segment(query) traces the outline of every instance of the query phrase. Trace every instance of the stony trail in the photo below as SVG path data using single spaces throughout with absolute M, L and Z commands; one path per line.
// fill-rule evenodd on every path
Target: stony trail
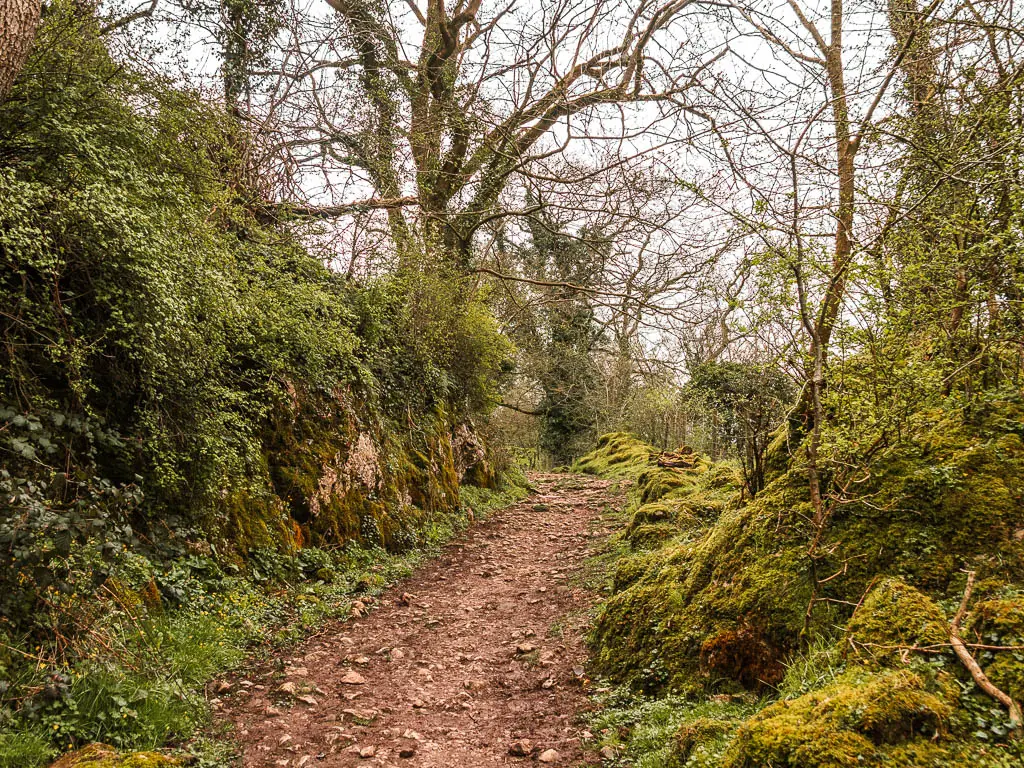
M 522 502 L 496 512 L 447 546 L 443 553 L 370 605 L 368 615 L 336 623 L 288 652 L 288 656 L 241 679 L 224 701 L 220 717 L 233 725 L 247 767 L 384 766 L 485 768 L 536 763 L 572 766 L 588 760 L 582 748 L 579 715 L 588 702 L 580 680 L 586 659 L 583 635 L 595 595 L 579 585 L 577 577 L 591 538 L 604 534 L 593 527 L 602 506 L 613 498 L 607 481 L 582 476 L 534 474 L 530 478 L 537 492 Z

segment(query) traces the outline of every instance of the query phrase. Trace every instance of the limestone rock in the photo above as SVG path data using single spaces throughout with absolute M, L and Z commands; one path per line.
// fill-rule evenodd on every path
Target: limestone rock
M 515 757 L 526 757 L 530 755 L 533 748 L 532 744 L 529 740 L 523 739 L 513 742 L 509 747 L 508 754 Z
M 353 670 L 348 670 L 340 680 L 341 683 L 347 685 L 363 685 L 366 681 L 363 676 Z

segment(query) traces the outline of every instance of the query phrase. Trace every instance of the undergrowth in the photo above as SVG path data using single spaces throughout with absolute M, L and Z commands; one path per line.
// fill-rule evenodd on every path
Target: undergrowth
M 916 430 L 880 456 L 871 487 L 861 490 L 873 503 L 851 504 L 837 512 L 821 544 L 847 558 L 829 572 L 813 615 L 807 616 L 809 588 L 806 479 L 782 460 L 754 501 L 744 497 L 735 465 L 698 458 L 683 468 L 658 467 L 654 449 L 625 434 L 608 435 L 575 469 L 633 481 L 625 508 L 605 518 L 620 529 L 586 566 L 608 596 L 597 612 L 591 637 L 593 670 L 602 682 L 590 726 L 606 766 L 733 768 L 858 768 L 864 766 L 1009 768 L 1024 761 L 1021 743 L 1011 739 L 1007 711 L 982 692 L 949 647 L 949 623 L 961 600 L 965 567 L 981 575 L 962 632 L 977 645 L 976 658 L 995 683 L 1019 701 L 1024 691 L 1019 645 L 1024 639 L 1024 610 L 1015 567 L 1023 551 L 1012 533 L 1021 529 L 1020 439 L 1005 417 L 1019 412 L 1015 398 L 980 409 L 923 411 L 914 418 Z M 977 520 L 970 536 L 963 535 L 966 520 Z

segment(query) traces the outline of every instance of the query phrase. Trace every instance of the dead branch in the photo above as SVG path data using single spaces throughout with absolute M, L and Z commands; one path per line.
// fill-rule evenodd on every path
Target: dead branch
M 1022 725 L 1022 715 L 1020 705 L 1007 694 L 993 684 L 976 661 L 959 635 L 962 622 L 966 614 L 975 579 L 975 572 L 970 570 L 960 605 L 949 627 L 950 643 L 958 658 L 971 675 L 974 681 L 981 690 L 1007 708 L 1013 733 L 1019 736 Z
M 276 206 L 279 210 L 297 217 L 323 219 L 376 210 L 392 210 L 420 204 L 418 198 L 413 196 L 386 199 L 372 198 L 342 204 L 326 206 L 311 206 L 283 203 Z

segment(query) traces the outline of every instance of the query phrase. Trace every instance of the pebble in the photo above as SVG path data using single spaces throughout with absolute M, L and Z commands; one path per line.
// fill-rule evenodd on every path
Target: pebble
M 532 743 L 528 740 L 523 739 L 513 742 L 509 747 L 508 754 L 515 757 L 524 757 L 529 756 L 532 750 Z

